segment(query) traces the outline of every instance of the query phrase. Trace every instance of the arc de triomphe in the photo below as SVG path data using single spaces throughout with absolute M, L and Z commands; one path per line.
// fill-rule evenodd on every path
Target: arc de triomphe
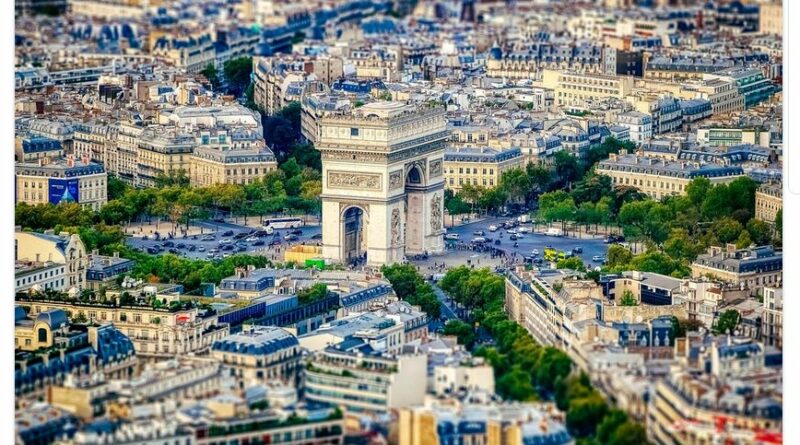
M 322 193 L 322 229 L 323 257 L 343 263 L 366 257 L 367 264 L 380 265 L 402 261 L 405 255 L 441 253 L 444 249 L 443 207 L 444 203 L 443 160 L 444 146 L 448 135 L 443 107 L 409 105 L 399 102 L 376 102 L 357 108 L 352 113 L 324 116 L 320 122 L 317 148 L 321 151 L 323 180 Z

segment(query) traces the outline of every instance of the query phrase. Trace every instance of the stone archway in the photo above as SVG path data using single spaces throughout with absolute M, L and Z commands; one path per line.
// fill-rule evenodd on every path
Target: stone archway
M 413 163 L 406 166 L 405 195 L 405 249 L 408 254 L 424 253 L 424 241 L 425 229 L 424 225 L 425 217 L 425 191 L 426 183 L 424 170 L 420 163 Z
M 368 208 L 360 205 L 351 204 L 342 207 L 340 215 L 340 235 L 342 251 L 341 252 L 341 257 L 344 261 L 349 263 L 366 258 L 368 248 L 367 229 L 369 219 Z

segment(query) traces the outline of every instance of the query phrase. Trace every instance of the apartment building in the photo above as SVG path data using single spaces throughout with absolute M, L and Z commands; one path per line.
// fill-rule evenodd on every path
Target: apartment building
M 486 62 L 487 76 L 499 78 L 514 79 L 528 79 L 537 80 L 541 78 L 543 70 L 569 70 L 578 72 L 599 73 L 603 72 L 604 50 L 603 46 L 588 43 L 570 44 L 564 44 L 545 42 L 536 42 L 527 46 L 525 50 L 503 52 L 497 45 L 491 48 Z
M 734 80 L 725 78 L 713 78 L 706 79 L 696 84 L 684 85 L 682 94 L 688 98 L 696 97 L 709 100 L 711 103 L 713 115 L 741 112 L 745 109 L 745 97 L 739 91 Z
M 44 137 L 28 136 L 23 136 L 19 135 L 15 137 L 15 161 L 20 162 L 37 162 L 43 158 L 62 158 L 66 155 L 60 141 Z
M 174 127 L 148 127 L 138 136 L 136 144 L 136 167 L 135 171 L 136 185 L 142 187 L 155 187 L 158 176 L 180 171 L 188 172 L 190 168 L 192 155 L 196 143 L 194 137 Z
M 671 195 L 684 195 L 688 185 L 694 178 L 701 177 L 708 178 L 712 184 L 727 183 L 745 174 L 741 167 L 698 163 L 700 162 L 672 161 L 656 157 L 627 154 L 624 150 L 619 154 L 611 154 L 609 159 L 599 162 L 596 169 L 597 173 L 611 176 L 613 184 L 633 186 L 655 199 Z
M 306 400 L 330 404 L 344 409 L 347 413 L 384 414 L 393 409 L 421 404 L 425 397 L 427 372 L 427 355 L 419 353 L 406 353 L 396 356 L 358 352 L 359 346 L 364 342 L 354 341 L 335 347 L 329 347 L 310 356 L 306 365 L 304 385 Z M 421 382 L 417 385 L 409 385 L 409 382 Z
M 86 157 L 77 162 L 71 154 L 64 158 L 39 158 L 38 161 L 17 163 L 15 167 L 15 177 L 16 203 L 39 204 L 67 202 L 77 203 L 84 207 L 97 211 L 107 202 L 107 174 L 105 169 L 102 165 L 92 162 Z
M 42 233 L 30 232 L 24 232 L 17 230 L 15 234 L 15 261 L 24 261 L 38 263 L 50 263 L 64 266 L 64 282 L 58 284 L 64 289 L 69 290 L 73 288 L 80 290 L 87 287 L 86 271 L 88 260 L 84 245 L 79 235 L 62 232 L 57 236 L 51 232 Z
M 214 341 L 224 338 L 229 332 L 229 325 L 218 323 L 217 315 L 205 316 L 196 308 L 184 309 L 180 307 L 166 308 L 155 308 L 151 305 L 135 303 L 121 303 L 81 302 L 74 300 L 47 300 L 42 296 L 17 297 L 19 304 L 30 306 L 32 316 L 48 310 L 59 309 L 72 313 L 74 317 L 81 316 L 90 321 L 101 323 L 111 323 L 131 340 L 137 355 L 154 358 L 166 358 L 181 354 L 204 352 L 210 348 Z M 120 297 L 111 293 L 111 299 Z
M 46 392 L 48 387 L 62 383 L 71 376 L 80 377 L 100 373 L 109 378 L 132 378 L 137 362 L 137 358 L 131 341 L 116 327 L 110 324 L 88 327 L 84 329 L 73 329 L 64 310 L 56 309 L 28 313 L 20 306 L 15 306 L 15 389 L 17 397 L 26 394 L 41 395 Z
M 755 195 L 755 217 L 771 224 L 775 223 L 777 214 L 782 208 L 783 201 L 782 198 L 782 184 L 778 183 L 766 183 L 759 186 Z
M 762 34 L 781 36 L 783 35 L 783 5 L 781 1 L 774 0 L 759 3 L 759 33 Z
M 375 79 L 379 79 L 385 82 L 394 82 L 399 81 L 404 66 L 402 48 L 398 46 L 389 45 L 391 46 L 379 47 L 375 46 L 371 47 L 357 48 L 350 49 L 347 59 L 355 68 L 357 78 L 365 80 Z
M 444 171 L 445 187 L 457 193 L 465 185 L 488 188 L 498 186 L 503 173 L 511 169 L 522 167 L 523 157 L 519 147 L 496 149 L 485 147 L 452 147 L 445 150 L 444 159 Z
M 751 295 L 762 294 L 764 287 L 780 287 L 782 283 L 782 272 L 783 266 L 782 253 L 771 247 L 766 246 L 742 249 L 736 249 L 734 245 L 729 245 L 724 248 L 713 246 L 708 249 L 707 253 L 699 255 L 691 265 L 692 277 L 710 276 L 749 291 Z
M 494 400 L 484 394 L 469 393 L 461 398 L 453 396 L 426 400 L 424 405 L 399 409 L 398 421 L 398 445 L 422 445 L 471 444 L 512 445 L 529 444 L 574 445 L 575 441 L 564 426 L 564 419 L 551 405 L 532 403 L 506 403 Z
M 253 326 L 214 342 L 211 348 L 211 356 L 221 362 L 229 370 L 231 375 L 236 377 L 241 387 L 254 384 L 267 384 L 273 382 L 282 382 L 294 387 L 298 375 L 301 356 L 301 349 L 297 338 L 283 328 L 271 326 Z
M 692 339 L 682 339 L 675 345 L 675 355 L 679 363 L 672 367 L 665 377 L 656 382 L 647 417 L 648 438 L 657 445 L 676 444 L 698 445 L 716 441 L 732 441 L 740 443 L 757 443 L 782 442 L 780 435 L 783 414 L 781 406 L 781 370 L 767 366 L 764 346 L 746 338 L 722 336 L 702 338 L 698 343 Z
M 66 265 L 49 261 L 44 262 L 26 261 L 17 261 L 15 264 L 15 293 L 30 291 L 42 291 L 51 290 L 62 291 L 66 290 Z
M 653 136 L 653 118 L 648 114 L 637 111 L 630 111 L 628 112 L 617 114 L 616 124 L 625 127 L 629 130 L 629 140 L 636 143 L 638 145 L 650 140 Z
M 751 144 L 769 148 L 771 144 L 772 135 L 770 131 L 766 129 L 756 128 L 733 128 L 711 127 L 709 128 L 698 128 L 696 132 L 697 142 L 713 146 L 733 146 L 743 144 Z
M 782 349 L 782 339 L 783 335 L 782 331 L 783 325 L 782 321 L 783 317 L 783 288 L 765 287 L 763 290 L 763 304 L 764 310 L 762 320 L 762 334 L 761 338 L 765 345 Z
M 629 95 L 633 87 L 633 78 L 625 76 L 615 76 L 567 71 L 546 70 L 543 71 L 542 86 L 554 90 L 554 101 L 556 106 L 583 106 L 588 102 L 610 98 L 622 99 Z

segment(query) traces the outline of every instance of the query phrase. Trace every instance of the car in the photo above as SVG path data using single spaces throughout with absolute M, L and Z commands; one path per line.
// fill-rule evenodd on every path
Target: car
M 148 247 L 146 251 L 147 251 L 148 254 L 154 255 L 160 253 L 160 249 L 158 249 L 154 247 Z
M 448 240 L 458 240 L 459 238 L 459 234 L 455 233 L 448 233 L 444 235 L 444 238 Z
M 474 237 L 475 236 L 483 236 L 485 235 L 485 231 L 481 230 L 477 230 L 473 232 Z
M 225 237 L 233 236 L 234 234 L 235 233 L 231 230 L 224 231 L 221 235 Z
M 533 249 L 532 251 L 532 255 L 537 256 L 535 255 L 539 255 L 539 250 L 537 249 Z
M 524 233 L 520 232 L 517 232 L 516 235 L 517 239 L 521 239 L 525 238 L 525 237 Z
M 226 252 L 222 254 L 223 259 L 224 258 L 227 258 L 231 256 L 232 254 L 230 252 Z
M 184 243 L 177 243 L 175 247 L 179 249 L 182 249 L 186 247 L 186 244 Z
M 289 241 L 296 241 L 300 238 L 297 235 L 290 233 L 284 237 L 284 240 Z
M 174 248 L 170 248 L 169 251 L 169 253 L 176 254 L 176 255 L 180 253 L 179 252 L 178 250 Z
M 509 238 L 511 239 L 509 240 L 516 241 L 518 239 L 518 235 L 514 234 L 511 234 Z
M 531 229 L 528 227 L 522 226 L 517 229 L 516 229 L 518 234 L 529 233 L 531 232 Z
M 322 234 L 320 233 L 316 234 L 314 234 L 311 238 L 311 239 L 316 240 L 322 239 Z
M 147 235 L 143 235 L 141 239 L 144 241 L 150 240 L 149 239 L 149 237 Z
M 256 246 L 261 246 L 265 245 L 265 243 L 264 241 L 259 239 L 252 243 L 254 244 L 251 245 Z
M 234 245 L 230 244 L 225 244 L 227 245 L 223 245 L 220 247 L 220 251 L 230 251 L 234 249 Z
M 600 255 L 595 255 L 592 257 L 592 261 L 595 262 L 601 262 L 601 263 L 606 261 L 605 257 Z
M 233 236 L 234 239 L 239 240 L 245 238 L 246 238 L 250 235 L 249 234 L 248 232 L 240 232 Z
M 268 235 L 268 232 L 265 230 L 257 230 L 251 234 L 253 235 L 251 236 L 259 237 L 263 237 Z
M 204 235 L 201 239 L 201 241 L 215 241 L 215 236 L 210 234 L 206 234 L 208 235 Z
M 583 253 L 583 248 L 579 246 L 576 246 L 573 250 L 572 249 L 573 253 L 578 254 Z
M 216 254 L 216 253 L 209 251 L 206 256 L 209 258 L 213 258 Z
M 245 252 L 247 249 L 247 247 L 239 245 L 238 244 L 236 250 L 239 252 Z
M 258 237 L 254 236 L 250 236 L 245 239 L 246 242 L 250 242 L 250 243 L 254 242 L 258 240 Z
M 219 252 L 219 249 L 217 248 L 211 248 L 213 249 L 209 249 L 209 253 L 215 253 Z
M 165 241 L 161 244 L 165 247 L 174 247 L 175 244 L 171 241 Z
M 198 248 L 194 245 L 189 245 L 187 248 L 188 251 L 193 252 Z
M 488 228 L 488 229 L 490 232 L 494 232 L 498 230 L 498 227 L 495 225 L 490 225 Z
M 507 231 L 508 234 L 516 234 L 517 232 L 517 230 L 512 228 L 509 228 Z
M 301 229 L 293 229 L 288 232 L 288 234 L 298 235 L 298 236 L 303 234 L 301 233 L 303 233 Z
M 234 242 L 230 239 L 228 238 L 224 238 L 220 240 L 220 244 L 224 245 L 231 244 Z
M 482 244 L 488 241 L 487 240 L 487 239 L 483 237 L 474 237 L 471 242 L 474 244 Z
M 618 243 L 623 242 L 625 241 L 625 237 L 621 235 L 611 234 L 609 235 L 608 235 L 604 241 L 604 243 L 608 244 L 613 243 Z
M 279 245 L 281 244 L 281 240 L 279 239 L 274 239 L 269 242 L 269 246 Z
M 205 252 L 206 250 L 207 249 L 203 246 L 201 246 L 197 248 L 197 251 L 200 252 Z

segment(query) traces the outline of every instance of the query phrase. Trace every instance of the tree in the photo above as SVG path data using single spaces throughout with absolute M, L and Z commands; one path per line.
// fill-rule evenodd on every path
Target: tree
M 532 184 L 528 175 L 521 169 L 515 168 L 506 171 L 501 175 L 499 187 L 503 190 L 511 202 L 527 202 L 527 201 L 532 189 Z
M 638 306 L 638 301 L 633 294 L 631 290 L 626 289 L 623 293 L 619 303 L 622 306 Z
M 313 303 L 321 300 L 328 296 L 327 284 L 323 283 L 317 283 L 310 287 L 297 292 L 298 302 L 302 305 Z
M 243 93 L 249 84 L 252 71 L 252 57 L 239 57 L 225 62 L 223 69 L 228 92 L 237 96 Z
M 748 233 L 755 244 L 760 246 L 769 244 L 772 236 L 772 229 L 768 223 L 757 219 L 752 219 L 747 223 L 746 228 Z
M 568 269 L 578 271 L 585 271 L 586 269 L 585 265 L 580 257 L 575 256 L 558 261 L 556 267 L 559 269 Z
M 718 318 L 712 330 L 717 335 L 725 334 L 732 335 L 735 331 L 739 324 L 741 317 L 738 311 L 731 309 L 722 313 Z
M 215 88 L 219 86 L 220 81 L 218 71 L 214 64 L 209 62 L 204 69 L 200 71 L 200 75 L 201 74 L 206 77 L 211 85 Z
M 611 409 L 598 425 L 596 432 L 596 439 L 599 444 L 605 444 L 609 442 L 612 436 L 618 428 L 628 420 L 628 416 L 625 412 L 619 409 Z
M 571 182 L 576 180 L 580 177 L 581 173 L 577 158 L 565 151 L 559 151 L 554 156 L 554 163 L 556 176 L 564 185 L 568 186 Z
M 497 383 L 497 391 L 504 397 L 512 400 L 521 401 L 535 400 L 535 393 L 530 373 L 521 368 L 519 365 L 513 365 L 510 370 L 498 378 Z
M 608 410 L 608 406 L 599 394 L 594 390 L 590 395 L 577 399 L 571 400 L 566 416 L 566 422 L 569 429 L 576 437 L 587 437 L 593 435 L 598 424 L 598 420 L 604 418 Z
M 646 433 L 644 427 L 641 425 L 628 420 L 619 426 L 611 435 L 609 439 L 606 443 L 610 445 L 639 445 L 648 443 Z
M 783 226 L 782 221 L 782 208 L 777 211 L 774 224 L 775 229 L 779 237 L 782 237 L 782 230 Z
M 706 198 L 708 192 L 712 187 L 709 179 L 704 177 L 699 177 L 692 180 L 686 187 L 686 193 L 688 198 L 695 206 L 700 207 Z
M 475 333 L 473 328 L 471 325 L 460 320 L 450 320 L 444 327 L 443 334 L 446 335 L 456 336 L 459 344 L 466 346 L 467 348 L 471 348 L 475 339 Z

